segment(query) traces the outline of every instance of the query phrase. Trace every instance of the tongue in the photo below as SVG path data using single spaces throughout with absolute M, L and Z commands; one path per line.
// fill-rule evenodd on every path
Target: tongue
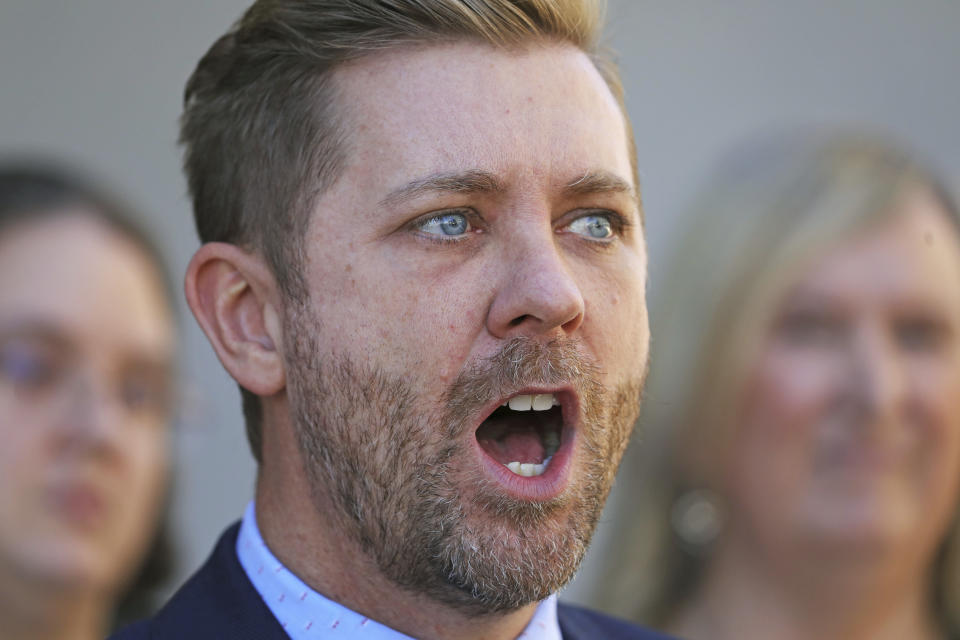
M 542 463 L 545 457 L 544 447 L 536 430 L 528 429 L 524 430 L 512 430 L 498 438 L 478 437 L 479 444 L 489 455 L 502 464 L 506 465 L 511 462 L 530 463 Z

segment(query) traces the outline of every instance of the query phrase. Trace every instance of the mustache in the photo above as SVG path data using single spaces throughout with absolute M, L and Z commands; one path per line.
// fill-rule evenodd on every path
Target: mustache
M 573 385 L 581 397 L 596 398 L 601 394 L 602 386 L 599 381 L 600 373 L 599 367 L 583 353 L 578 341 L 564 337 L 557 337 L 546 341 L 529 337 L 517 337 L 508 341 L 494 354 L 464 369 L 451 384 L 446 394 L 446 405 L 452 418 L 458 423 L 470 416 L 477 408 L 497 399 L 511 395 L 526 386 L 550 386 Z

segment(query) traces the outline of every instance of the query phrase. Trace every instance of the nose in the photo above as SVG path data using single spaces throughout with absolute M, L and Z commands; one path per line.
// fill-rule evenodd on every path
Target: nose
M 896 350 L 880 326 L 871 325 L 862 327 L 857 331 L 852 344 L 852 368 L 850 382 L 857 405 L 870 419 L 879 420 L 894 417 L 902 402 L 906 387 L 902 368 Z
M 102 452 L 111 451 L 115 448 L 117 437 L 122 429 L 122 417 L 110 390 L 83 376 L 75 380 L 64 395 L 64 402 L 60 411 L 61 429 L 65 440 L 78 449 L 93 450 Z
M 558 332 L 568 336 L 576 331 L 584 320 L 585 304 L 581 290 L 558 248 L 552 230 L 547 230 L 543 233 L 530 236 L 518 246 L 506 248 L 504 252 L 509 254 L 504 261 L 504 279 L 494 298 L 487 315 L 487 329 L 496 338 L 509 338 L 523 336 L 546 335 Z

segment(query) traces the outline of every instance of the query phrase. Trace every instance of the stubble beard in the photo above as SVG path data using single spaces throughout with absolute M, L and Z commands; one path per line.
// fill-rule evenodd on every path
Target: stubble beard
M 638 412 L 643 373 L 609 393 L 598 383 L 598 371 L 569 340 L 512 339 L 495 355 L 462 371 L 446 392 L 443 410 L 425 411 L 410 382 L 417 374 L 397 375 L 343 356 L 320 352 L 317 339 L 318 323 L 305 313 L 288 316 L 286 335 L 296 337 L 288 349 L 288 391 L 299 443 L 316 504 L 332 500 L 339 512 L 325 515 L 340 532 L 352 538 L 390 581 L 411 592 L 420 594 L 474 616 L 514 610 L 543 599 L 567 583 L 577 571 L 598 520 Z M 508 392 L 533 384 L 548 386 L 575 385 L 582 405 L 579 462 L 572 484 L 557 497 L 540 503 L 513 498 L 479 472 L 466 473 L 460 464 L 473 455 L 464 433 L 475 424 L 479 408 Z

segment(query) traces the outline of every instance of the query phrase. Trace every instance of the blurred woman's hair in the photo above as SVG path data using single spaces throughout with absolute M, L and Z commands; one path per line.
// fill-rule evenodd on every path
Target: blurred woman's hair
M 817 130 L 785 134 L 748 145 L 725 160 L 693 202 L 683 220 L 684 228 L 664 271 L 651 276 L 656 285 L 651 306 L 652 364 L 641 417 L 638 446 L 631 448 L 621 485 L 611 516 L 616 528 L 594 602 L 611 611 L 653 624 L 665 623 L 698 583 L 710 548 L 683 542 L 670 525 L 677 500 L 693 491 L 709 489 L 726 455 L 736 423 L 737 400 L 750 365 L 757 359 L 764 335 L 787 288 L 815 261 L 849 238 L 895 215 L 905 195 L 925 189 L 940 203 L 960 236 L 960 213 L 944 184 L 900 150 L 871 136 Z M 951 529 L 937 556 L 933 573 L 936 612 L 947 629 L 957 627 L 960 600 L 960 541 L 956 514 Z
M 30 222 L 70 214 L 81 213 L 101 222 L 138 246 L 149 259 L 162 283 L 172 311 L 177 308 L 177 300 L 163 253 L 147 231 L 137 221 L 139 217 L 133 209 L 115 195 L 101 188 L 91 181 L 70 170 L 40 161 L 5 160 L 0 157 L 0 235 L 8 226 L 22 222 Z
M 73 172 L 50 163 L 0 159 L 0 238 L 13 227 L 63 216 L 82 215 L 99 221 L 138 247 L 148 259 L 163 287 L 172 316 L 176 315 L 177 305 L 171 278 L 161 251 L 150 235 L 138 224 L 136 212 L 120 199 Z M 133 573 L 128 588 L 124 590 L 115 610 L 117 625 L 131 622 L 152 613 L 159 590 L 171 579 L 175 560 L 175 552 L 172 540 L 168 501 L 170 493 L 169 487 L 159 526 L 149 546 L 147 554 Z

